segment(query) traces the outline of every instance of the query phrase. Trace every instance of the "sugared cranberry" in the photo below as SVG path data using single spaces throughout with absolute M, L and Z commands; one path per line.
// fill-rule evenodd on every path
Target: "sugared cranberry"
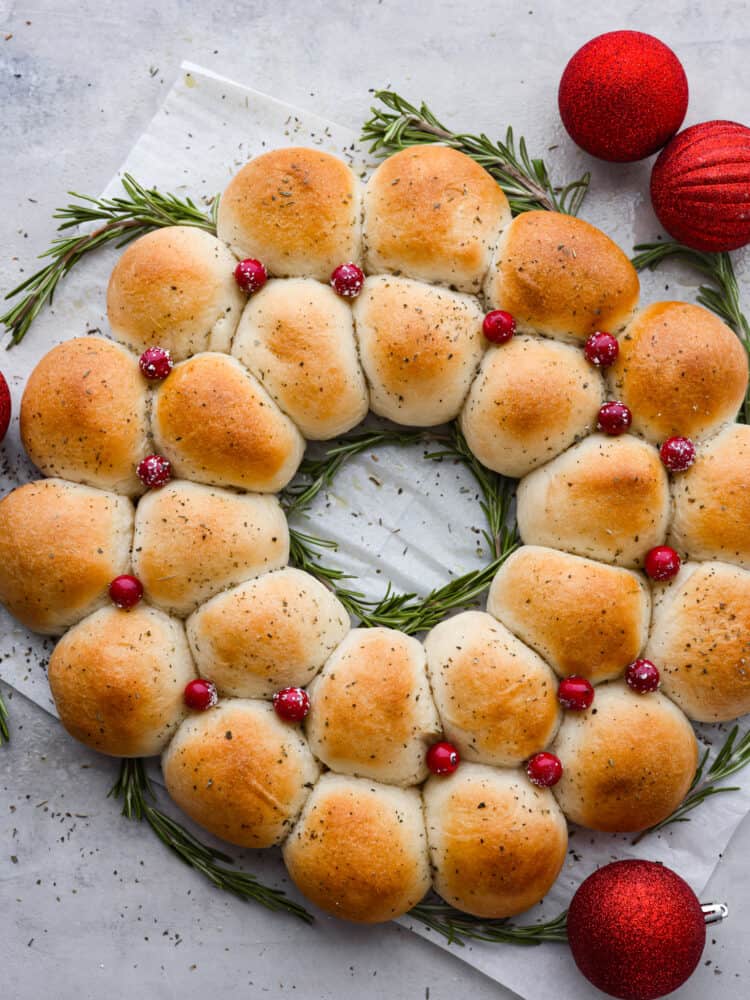
M 265 267 L 258 259 L 248 258 L 239 262 L 234 271 L 234 277 L 239 287 L 248 294 L 252 294 L 260 290 L 265 284 L 267 280 L 267 273 Z
M 611 333 L 599 331 L 592 334 L 587 340 L 584 347 L 584 353 L 588 362 L 598 367 L 609 367 L 616 361 L 619 353 L 619 345 L 617 340 Z
M 558 701 L 566 709 L 577 711 L 584 711 L 590 707 L 594 699 L 594 689 L 592 685 L 586 678 L 576 675 L 572 675 L 561 680 L 558 689 Z
M 563 767 L 558 757 L 550 752 L 539 752 L 531 757 L 526 764 L 526 771 L 531 783 L 541 787 L 551 787 L 559 781 L 563 773 Z
M 117 577 L 112 580 L 109 586 L 109 596 L 113 603 L 119 608 L 129 610 L 139 603 L 143 596 L 143 585 L 137 577 L 125 574 Z
M 620 401 L 612 401 L 604 404 L 599 408 L 597 428 L 610 436 L 617 436 L 623 434 L 630 428 L 632 421 L 632 415 L 630 409 Z
M 429 769 L 433 774 L 440 775 L 448 775 L 454 773 L 458 767 L 460 762 L 460 756 L 455 746 L 448 742 L 443 741 L 434 744 L 429 747 L 426 757 L 426 762 Z
M 346 298 L 353 298 L 359 295 L 364 285 L 365 276 L 361 268 L 353 263 L 344 263 L 337 266 L 330 275 L 330 283 L 337 295 Z
M 310 700 L 306 691 L 299 687 L 289 687 L 278 691 L 273 696 L 273 706 L 278 716 L 286 721 L 297 722 L 302 721 L 309 712 Z
M 145 486 L 151 489 L 161 487 L 167 484 L 171 479 L 171 464 L 168 459 L 158 455 L 150 455 L 143 459 L 138 465 L 136 471 L 138 476 Z
M 676 576 L 680 569 L 681 561 L 677 552 L 669 546 L 658 546 L 651 549 L 646 555 L 644 562 L 644 568 L 647 575 L 653 580 L 661 582 L 669 580 Z
M 169 351 L 159 347 L 150 347 L 140 356 L 139 363 L 140 369 L 145 378 L 152 381 L 161 381 L 167 378 L 173 367 L 173 363 Z
M 218 695 L 216 687 L 214 683 L 200 677 L 189 682 L 185 687 L 183 695 L 184 701 L 187 706 L 194 710 L 204 711 L 216 705 L 218 701 Z
M 662 445 L 660 451 L 661 460 L 668 471 L 675 473 L 684 472 L 695 462 L 696 450 L 694 444 L 689 438 L 674 436 L 666 440 Z
M 511 339 L 514 335 L 516 330 L 516 322 L 514 317 L 506 311 L 502 310 L 493 310 L 485 315 L 483 321 L 483 333 L 486 339 L 493 343 L 500 344 L 505 343 Z
M 635 691 L 642 694 L 654 692 L 659 688 L 660 682 L 659 670 L 652 662 L 646 659 L 637 659 L 626 667 L 625 678 L 628 686 Z

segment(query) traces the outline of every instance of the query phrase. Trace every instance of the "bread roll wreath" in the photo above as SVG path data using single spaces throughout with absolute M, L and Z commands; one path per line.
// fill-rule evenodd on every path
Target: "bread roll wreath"
M 534 209 L 512 217 L 508 197 L 476 160 L 446 145 L 424 145 L 392 154 L 363 185 L 344 161 L 318 149 L 284 148 L 259 155 L 239 171 L 221 197 L 215 236 L 191 226 L 169 226 L 139 237 L 123 252 L 109 280 L 107 307 L 112 337 L 76 337 L 51 350 L 29 377 L 21 408 L 22 443 L 45 478 L 15 489 L 0 502 L 0 601 L 30 630 L 61 637 L 49 661 L 49 683 L 64 727 L 83 744 L 124 759 L 160 754 L 168 794 L 196 823 L 232 844 L 256 848 L 280 845 L 290 875 L 303 894 L 326 911 L 354 921 L 378 922 L 405 914 L 432 888 L 459 912 L 490 920 L 522 913 L 542 898 L 560 873 L 567 849 L 567 819 L 595 830 L 639 832 L 662 823 L 682 804 L 698 768 L 698 745 L 690 720 L 726 721 L 750 712 L 750 544 L 747 525 L 750 445 L 735 419 L 747 392 L 748 357 L 731 329 L 701 306 L 665 301 L 638 309 L 639 281 L 631 261 L 603 232 L 571 215 Z M 307 489 L 291 486 L 309 441 L 328 441 L 356 428 L 368 411 L 408 428 L 431 428 L 455 421 L 458 455 L 485 476 L 518 479 L 517 518 L 521 541 L 495 549 L 487 607 L 433 622 L 424 640 L 370 619 L 353 628 L 345 590 L 328 589 L 296 554 L 285 516 Z M 507 506 L 486 511 L 498 530 Z

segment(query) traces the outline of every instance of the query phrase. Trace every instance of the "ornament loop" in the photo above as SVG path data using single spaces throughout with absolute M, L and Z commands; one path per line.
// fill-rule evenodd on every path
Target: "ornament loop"
M 729 911 L 728 905 L 723 903 L 700 904 L 704 915 L 704 920 L 706 924 L 710 924 L 720 922 L 728 917 Z

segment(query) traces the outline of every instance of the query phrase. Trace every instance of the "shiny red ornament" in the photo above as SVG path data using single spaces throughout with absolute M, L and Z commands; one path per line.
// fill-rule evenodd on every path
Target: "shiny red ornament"
M 429 747 L 426 757 L 426 762 L 429 769 L 433 774 L 444 776 L 454 773 L 458 767 L 460 762 L 460 756 L 455 746 L 448 742 L 443 741 L 434 744 Z
M 234 271 L 234 275 L 236 282 L 241 289 L 248 294 L 252 294 L 260 290 L 265 284 L 267 280 L 267 273 L 265 267 L 258 259 L 248 258 L 239 262 Z
M 139 360 L 139 366 L 144 377 L 151 381 L 163 381 L 170 373 L 173 367 L 173 363 L 169 351 L 159 347 L 150 347 L 143 352 Z
M 193 710 L 204 711 L 214 706 L 218 703 L 218 695 L 216 687 L 214 683 L 201 677 L 188 682 L 183 693 L 183 698 L 186 705 Z
M 0 372 L 0 442 L 4 439 L 8 429 L 11 417 L 12 408 L 10 392 L 4 376 Z
M 310 704 L 310 697 L 302 687 L 288 687 L 275 693 L 272 700 L 274 709 L 279 717 L 286 721 L 298 722 L 303 720 L 309 712 Z
M 689 127 L 672 139 L 655 162 L 651 177 L 651 198 L 654 210 L 661 224 L 673 238 L 696 250 L 717 252 L 733 250 L 750 242 L 750 128 L 732 121 L 714 120 Z
M 562 763 L 556 755 L 545 751 L 534 755 L 526 762 L 526 771 L 530 781 L 540 787 L 550 787 L 558 783 L 563 773 Z
M 652 693 L 659 689 L 660 683 L 660 675 L 658 669 L 650 660 L 639 658 L 628 665 L 625 672 L 625 679 L 627 684 L 631 689 L 640 694 Z
M 130 610 L 139 603 L 143 596 L 144 590 L 141 581 L 135 576 L 124 574 L 113 579 L 109 586 L 109 596 L 115 606 L 124 610 Z
M 136 471 L 138 476 L 145 486 L 151 489 L 162 487 L 168 483 L 172 477 L 172 473 L 171 464 L 168 459 L 158 455 L 149 455 L 138 464 Z
M 595 37 L 575 53 L 564 70 L 558 91 L 558 106 L 563 123 L 571 138 L 585 151 L 604 160 L 618 162 L 636 161 L 655 153 L 678 131 L 684 119 L 688 103 L 688 85 L 684 69 L 674 52 L 656 37 L 636 31 L 620 30 Z
M 664 545 L 652 548 L 645 556 L 644 567 L 646 574 L 653 580 L 660 582 L 665 582 L 675 577 L 680 570 L 681 562 L 679 555 L 673 548 Z
M 557 697 L 560 704 L 568 710 L 579 711 L 587 710 L 594 701 L 594 687 L 586 678 L 576 675 L 571 675 L 561 680 L 558 688 Z
M 610 436 L 619 436 L 628 430 L 632 422 L 632 415 L 630 410 L 623 402 L 613 401 L 602 405 L 598 413 L 597 428 Z
M 483 322 L 483 333 L 486 339 L 493 343 L 498 344 L 506 343 L 514 336 L 516 329 L 516 320 L 509 312 L 502 310 L 493 310 L 485 315 Z
M 626 860 L 609 864 L 590 875 L 579 887 L 570 905 L 567 918 L 568 941 L 575 961 L 581 973 L 600 990 L 620 1000 L 657 1000 L 685 983 L 700 961 L 706 939 L 705 920 L 700 903 L 688 884 L 670 869 L 650 861 Z
M 588 362 L 598 367 L 609 367 L 616 361 L 619 353 L 619 345 L 617 339 L 610 333 L 603 331 L 597 331 L 588 338 L 584 346 L 584 353 Z
M 346 298 L 353 298 L 359 295 L 363 287 L 365 279 L 364 273 L 355 263 L 345 263 L 336 267 L 331 274 L 330 283 L 337 295 Z
M 660 455 L 662 462 L 667 470 L 674 473 L 684 472 L 695 462 L 696 450 L 692 441 L 684 437 L 675 436 L 666 440 L 661 446 Z

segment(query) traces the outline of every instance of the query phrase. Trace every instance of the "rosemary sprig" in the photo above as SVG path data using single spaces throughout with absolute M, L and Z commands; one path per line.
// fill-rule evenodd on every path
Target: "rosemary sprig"
M 492 142 L 486 134 L 455 133 L 443 125 L 423 101 L 418 108 L 393 91 L 377 90 L 373 97 L 385 107 L 371 107 L 372 117 L 363 124 L 361 140 L 370 143 L 370 151 L 388 155 L 415 145 L 441 143 L 465 153 L 487 170 L 504 190 L 514 214 L 535 209 L 545 209 L 575 215 L 579 212 L 590 181 L 590 173 L 561 187 L 554 185 L 543 159 L 530 157 L 523 136 L 516 145 L 512 127 L 507 129 L 505 141 Z
M 272 911 L 286 911 L 310 924 L 313 918 L 305 908 L 291 900 L 280 890 L 270 888 L 262 884 L 252 874 L 227 868 L 217 862 L 232 864 L 233 858 L 202 843 L 187 830 L 148 801 L 155 798 L 153 789 L 145 772 L 143 759 L 122 759 L 118 778 L 108 794 L 123 801 L 122 814 L 129 819 L 146 820 L 162 842 L 184 862 L 207 877 L 217 888 L 227 891 L 244 900 L 256 902 Z
M 544 941 L 563 942 L 567 940 L 567 910 L 547 923 L 527 925 L 519 925 L 503 920 L 483 919 L 472 916 L 455 909 L 447 904 L 439 901 L 419 904 L 410 911 L 408 915 L 418 920 L 447 939 L 448 943 L 463 946 L 467 940 L 475 940 L 493 943 L 511 943 L 528 946 L 537 945 Z
M 10 741 L 10 732 L 8 723 L 9 715 L 6 705 L 1 695 L 0 696 L 0 745 L 1 745 Z
M 69 192 L 80 203 L 72 203 L 54 213 L 53 218 L 61 220 L 57 232 L 63 232 L 82 225 L 99 222 L 104 223 L 92 231 L 57 237 L 39 259 L 51 258 L 50 262 L 30 276 L 5 296 L 6 300 L 22 295 L 19 301 L 0 317 L 0 321 L 11 336 L 10 347 L 20 342 L 45 304 L 52 303 L 55 290 L 63 277 L 85 256 L 103 246 L 110 244 L 120 247 L 153 229 L 174 225 L 192 226 L 214 233 L 219 198 L 214 198 L 207 214 L 189 198 L 182 200 L 171 194 L 163 194 L 154 189 L 146 189 L 127 173 L 121 180 L 126 195 L 113 198 L 96 198 Z

